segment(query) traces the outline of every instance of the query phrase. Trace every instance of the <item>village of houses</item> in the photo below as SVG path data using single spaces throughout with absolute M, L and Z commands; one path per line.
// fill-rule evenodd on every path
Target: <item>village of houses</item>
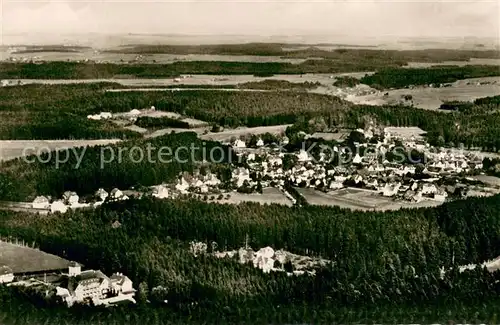
M 247 137 L 227 143 L 238 157 L 238 162 L 231 163 L 231 180 L 223 179 L 205 167 L 191 174 L 181 173 L 176 182 L 169 184 L 159 184 L 146 190 L 128 189 L 97 190 L 91 202 L 86 202 L 75 192 L 65 192 L 60 199 L 40 196 L 33 201 L 30 208 L 40 212 L 64 213 L 71 209 L 98 207 L 104 203 L 149 195 L 159 199 L 178 198 L 198 198 L 209 202 L 238 204 L 245 201 L 291 205 L 305 203 L 315 205 L 330 205 L 357 210 L 391 210 L 407 207 L 435 206 L 451 199 L 469 196 L 488 196 L 499 193 L 499 183 L 484 174 L 482 153 L 429 146 L 425 139 L 425 132 L 418 128 L 385 128 L 381 130 L 371 128 L 354 130 L 364 136 L 366 143 L 354 143 L 355 151 L 347 152 L 347 148 L 340 143 L 324 150 L 314 157 L 309 147 L 289 152 L 285 149 L 289 139 L 283 135 L 276 137 L 280 143 L 266 143 L 261 139 Z M 384 158 L 386 154 L 402 143 L 406 153 L 415 150 L 425 155 L 425 160 L 418 164 L 406 161 L 390 161 Z M 343 162 L 332 164 L 333 155 L 347 156 Z M 377 134 L 377 141 L 370 141 L 377 131 L 384 134 Z

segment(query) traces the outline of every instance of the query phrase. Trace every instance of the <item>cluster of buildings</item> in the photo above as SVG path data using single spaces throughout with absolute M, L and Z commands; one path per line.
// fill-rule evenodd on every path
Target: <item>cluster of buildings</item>
M 224 258 L 235 259 L 241 264 L 250 265 L 261 270 L 265 273 L 276 272 L 286 272 L 289 276 L 294 275 L 303 275 L 305 274 L 314 275 L 317 269 L 332 263 L 329 259 L 316 258 L 294 254 L 284 250 L 275 250 L 269 246 L 255 251 L 249 247 L 241 248 L 237 250 L 220 252 L 216 250 L 210 254 L 217 258 Z M 190 242 L 190 252 L 196 256 L 207 254 L 208 245 L 201 242 Z
M 47 210 L 53 213 L 66 213 L 69 209 L 90 208 L 99 206 L 106 202 L 120 201 L 129 199 L 129 196 L 119 189 L 115 188 L 109 193 L 103 189 L 99 189 L 92 197 L 85 199 L 80 198 L 76 192 L 66 191 L 63 195 L 61 199 L 53 199 L 49 196 L 38 196 L 32 203 L 32 208 L 36 210 Z
M 236 140 L 232 145 L 239 155 L 243 155 L 248 167 L 234 168 L 233 176 L 236 180 L 233 184 L 237 189 L 246 182 L 252 186 L 259 182 L 264 186 L 283 186 L 286 182 L 297 187 L 310 187 L 327 192 L 350 187 L 362 188 L 376 192 L 383 196 L 417 203 L 424 200 L 432 200 L 443 202 L 451 195 L 455 195 L 459 192 L 465 194 L 470 187 L 467 176 L 480 173 L 483 167 L 482 158 L 472 153 L 457 152 L 430 146 L 423 137 L 425 132 L 417 128 L 385 128 L 380 136 L 374 128 L 355 130 L 366 138 L 366 143 L 354 143 L 354 149 L 337 145 L 322 151 L 316 156 L 305 150 L 289 153 L 266 147 L 259 141 L 257 148 L 247 148 L 242 140 Z M 332 154 L 340 156 L 351 154 L 350 158 L 335 166 L 332 162 Z M 400 160 L 389 158 L 391 152 L 400 144 L 403 155 Z M 422 158 L 420 163 L 411 162 L 407 159 L 413 150 L 419 152 Z M 293 166 L 282 166 L 287 155 L 293 157 Z M 377 141 L 371 141 L 375 136 Z
M 136 291 L 131 280 L 125 275 L 121 273 L 115 273 L 109 277 L 100 271 L 90 270 L 82 271 L 80 265 L 75 262 L 71 262 L 68 267 L 67 272 L 63 273 L 37 274 L 31 275 L 21 274 L 17 276 L 6 266 L 0 267 L 0 283 L 12 286 L 28 287 L 43 296 L 52 298 L 70 307 L 76 304 L 84 304 L 98 306 L 100 305 L 107 306 L 125 302 L 136 303 L 134 296 Z

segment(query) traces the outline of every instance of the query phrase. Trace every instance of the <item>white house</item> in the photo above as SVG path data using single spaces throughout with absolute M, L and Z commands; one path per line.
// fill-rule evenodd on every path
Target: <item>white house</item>
M 448 196 L 447 192 L 442 190 L 441 190 L 434 194 L 434 200 L 441 202 L 444 202 Z
M 402 184 L 399 183 L 395 184 L 386 184 L 382 190 L 383 197 L 384 196 L 389 197 L 393 196 L 397 194 L 401 185 Z
M 330 182 L 329 188 L 333 190 L 339 189 L 343 188 L 343 183 L 341 182 L 335 181 L 331 181 L 333 182 Z
M 281 158 L 277 157 L 273 157 L 269 158 L 269 162 L 268 160 L 270 166 L 282 166 L 283 162 Z
M 310 158 L 308 154 L 305 150 L 300 150 L 298 154 L 297 155 L 298 161 L 301 162 L 305 162 L 310 160 Z
M 274 254 L 274 250 L 270 247 L 266 247 L 261 249 L 254 254 L 253 263 L 254 267 L 261 269 L 265 273 L 269 273 L 274 267 L 274 260 L 273 258 Z
M 169 197 L 169 192 L 167 188 L 163 185 L 159 185 L 157 186 L 153 186 L 152 189 L 153 189 L 152 196 L 159 199 L 165 199 Z
M 257 147 L 260 147 L 264 146 L 264 141 L 261 139 L 259 139 L 256 144 Z
M 245 142 L 239 139 L 238 139 L 233 142 L 232 146 L 236 148 L 246 148 L 246 146 Z
M 187 189 L 189 188 L 189 185 L 187 181 L 186 181 L 183 176 L 176 185 L 175 188 L 179 191 L 184 194 L 187 193 Z
M 101 188 L 96 191 L 95 196 L 101 200 L 101 201 L 105 201 L 108 196 L 109 196 L 108 192 Z
M 221 182 L 217 177 L 215 174 L 210 173 L 210 174 L 205 176 L 204 179 L 204 181 L 205 185 L 210 186 L 216 186 L 220 184 Z
M 434 194 L 438 192 L 438 191 L 437 187 L 433 184 L 423 184 L 422 189 L 422 194 Z
M 44 196 L 39 196 L 35 198 L 35 199 L 32 203 L 33 210 L 34 209 L 49 209 L 50 207 L 50 203 L 48 198 Z
M 12 269 L 11 269 L 7 266 L 1 266 L 0 269 L 0 283 L 9 283 L 13 281 L 14 279 L 14 275 Z
M 138 117 L 141 113 L 142 112 L 136 109 L 132 109 L 128 114 L 128 115 L 137 117 L 137 115 Z
M 110 195 L 110 199 L 114 201 L 118 201 L 127 200 L 129 199 L 122 191 L 117 188 L 115 188 L 111 191 Z
M 353 164 L 361 164 L 362 160 L 362 159 L 359 154 L 356 154 L 352 161 Z
M 235 181 L 238 188 L 242 186 L 245 181 L 251 181 L 250 174 L 249 170 L 245 168 L 238 168 L 233 171 L 232 174 L 233 181 Z
M 66 191 L 65 193 L 64 191 L 63 198 L 64 202 L 69 205 L 73 205 L 78 204 L 79 200 L 79 196 L 74 192 Z
M 51 212 L 54 213 L 58 212 L 61 213 L 66 213 L 68 209 L 68 206 L 64 204 L 64 202 L 60 200 L 57 200 L 52 203 L 50 207 Z

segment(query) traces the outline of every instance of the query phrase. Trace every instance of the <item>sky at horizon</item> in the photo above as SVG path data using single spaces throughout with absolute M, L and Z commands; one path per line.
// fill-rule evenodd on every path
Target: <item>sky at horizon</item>
M 106 0 L 83 1 L 77 0 L 2 0 L 2 35 L 24 33 L 28 35 L 38 33 L 58 34 L 81 33 L 156 33 L 191 34 L 286 35 L 316 33 L 353 37 L 389 38 L 394 37 L 479 37 L 499 38 L 500 5 L 498 1 L 445 1 L 347 0 L 315 1 L 258 0 L 248 1 L 214 0 L 128 1 Z

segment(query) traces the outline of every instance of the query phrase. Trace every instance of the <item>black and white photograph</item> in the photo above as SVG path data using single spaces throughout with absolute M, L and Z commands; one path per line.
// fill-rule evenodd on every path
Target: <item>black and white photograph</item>
M 325 324 L 500 324 L 500 1 L 491 0 L 0 0 L 0 325 L 164 325 L 253 324 L 302 325 Z

